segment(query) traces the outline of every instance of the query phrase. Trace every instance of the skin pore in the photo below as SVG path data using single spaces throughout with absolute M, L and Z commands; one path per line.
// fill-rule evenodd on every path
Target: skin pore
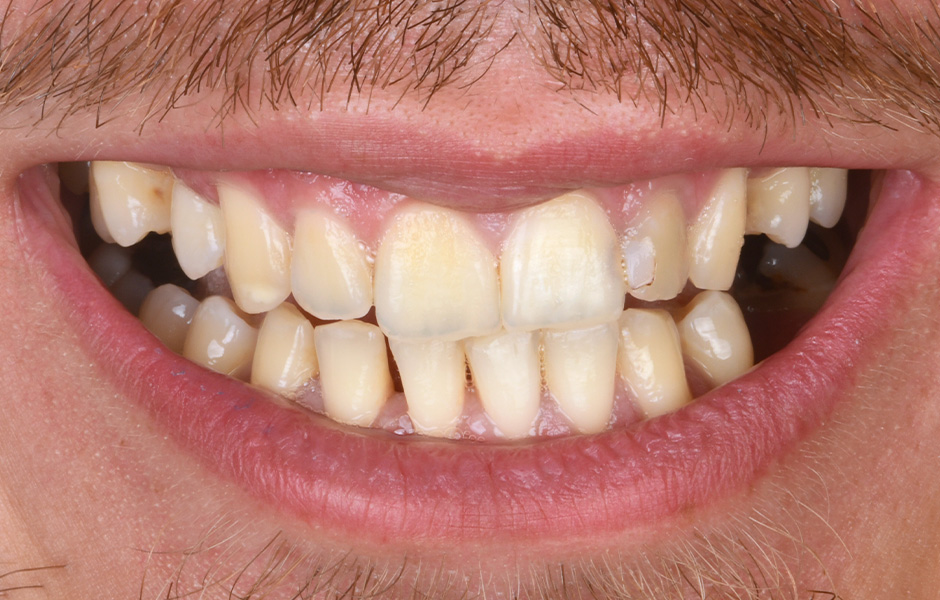
M 934 341 L 940 330 L 940 190 L 937 186 L 940 52 L 934 45 L 940 18 L 931 2 L 681 2 L 375 2 L 15 1 L 5 2 L 0 33 L 0 298 L 8 309 L 0 334 L 4 419 L 0 421 L 0 595 L 12 598 L 357 598 L 361 597 L 690 598 L 931 598 L 940 582 L 940 485 L 933 466 L 940 449 L 940 354 Z M 486 531 L 460 539 L 351 534 L 322 516 L 296 516 L 219 473 L 126 389 L 93 346 L 104 344 L 57 281 L 58 271 L 82 266 L 50 263 L 46 229 L 65 235 L 64 215 L 44 208 L 20 188 L 19 174 L 39 164 L 94 159 L 129 160 L 205 170 L 294 169 L 326 174 L 466 210 L 520 207 L 571 189 L 721 167 L 811 165 L 892 171 L 883 178 L 899 199 L 871 216 L 909 233 L 906 244 L 858 252 L 886 273 L 872 284 L 871 297 L 890 297 L 889 309 L 857 342 L 845 389 L 821 385 L 833 407 L 782 454 L 731 493 L 660 522 L 561 538 L 550 534 L 514 537 Z M 828 313 L 833 327 L 856 316 Z

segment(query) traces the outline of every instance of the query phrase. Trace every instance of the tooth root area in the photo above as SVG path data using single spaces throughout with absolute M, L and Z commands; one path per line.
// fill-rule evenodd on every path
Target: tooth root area
M 810 214 L 810 197 L 811 189 L 809 169 L 804 167 L 774 169 L 765 173 L 751 176 L 747 183 L 747 233 L 765 234 L 772 240 L 791 248 L 798 246 L 806 233 Z
M 740 376 L 753 366 L 753 350 L 749 333 L 742 312 L 732 297 L 724 292 L 708 291 L 698 294 L 684 310 L 684 315 L 678 323 L 678 328 L 684 355 L 697 366 L 713 387 L 717 387 Z
M 462 343 L 442 340 L 412 341 L 389 339 L 389 344 L 398 367 L 408 407 L 408 413 L 417 432 L 435 437 L 453 437 L 463 412 L 466 383 L 466 363 Z
M 685 287 L 689 272 L 688 252 L 684 211 L 676 194 L 670 191 L 664 191 L 655 195 L 628 226 L 622 244 L 623 261 L 625 266 L 627 284 L 631 295 L 645 301 L 667 300 L 676 297 Z
M 179 354 L 183 352 L 185 340 L 194 315 L 200 303 L 185 290 L 172 284 L 165 284 L 158 287 L 149 293 L 140 307 L 139 318 L 144 326 L 159 339 L 172 351 Z
M 215 371 L 246 381 L 249 376 L 258 334 L 257 330 L 247 322 L 246 318 L 229 299 L 219 296 L 211 296 L 201 303 L 193 316 L 183 347 L 183 355 L 190 360 Z
M 834 227 L 840 219 L 846 202 L 848 183 L 848 173 L 847 169 L 825 168 L 810 168 L 809 173 L 811 189 L 810 194 L 810 219 L 821 226 L 829 228 Z
M 317 376 L 319 369 L 314 340 L 314 328 L 295 306 L 285 303 L 266 314 L 259 331 L 251 372 L 251 383 L 273 392 L 285 395 L 293 394 L 305 384 Z
M 701 211 L 689 228 L 688 242 L 690 261 L 689 279 L 698 289 L 727 290 L 733 284 L 744 238 L 747 215 L 746 186 L 747 169 L 728 169 L 721 174 Z
M 133 163 L 121 162 L 96 161 L 91 164 L 89 179 L 91 214 L 94 227 L 105 242 L 115 242 L 123 246 L 131 246 L 139 241 L 150 232 L 165 233 L 170 230 L 170 202 L 173 177 L 168 169 L 156 169 Z
M 223 264 L 225 245 L 225 229 L 220 208 L 206 200 L 182 182 L 177 181 L 173 186 L 170 216 L 172 233 L 172 245 L 180 266 L 184 273 L 192 280 L 197 280 Z

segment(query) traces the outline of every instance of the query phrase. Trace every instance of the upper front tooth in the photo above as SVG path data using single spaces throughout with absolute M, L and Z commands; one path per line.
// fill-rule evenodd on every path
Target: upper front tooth
M 212 296 L 203 301 L 195 313 L 184 343 L 183 354 L 186 358 L 220 373 L 241 379 L 246 379 L 250 371 L 257 338 L 257 330 L 246 321 L 231 301 L 221 296 Z
M 257 344 L 251 371 L 251 383 L 270 391 L 286 395 L 295 392 L 318 374 L 318 364 L 314 339 L 314 328 L 294 305 L 284 303 L 266 314 L 258 335 Z
M 312 209 L 297 215 L 295 223 L 293 257 L 291 266 L 292 290 L 295 300 L 307 312 L 321 319 L 328 320 L 352 319 L 364 316 L 372 307 L 372 271 L 365 251 L 348 225 L 343 221 L 324 210 Z
M 744 238 L 746 218 L 746 169 L 727 169 L 722 173 L 700 213 L 689 229 L 690 272 L 689 277 L 693 285 L 700 289 L 728 290 L 733 283 Z
M 701 292 L 684 310 L 685 316 L 679 321 L 678 328 L 684 354 L 697 365 L 712 386 L 720 386 L 746 372 L 753 364 L 753 350 L 748 330 L 741 311 L 734 299 L 726 293 L 714 291 Z
M 139 318 L 143 325 L 171 350 L 177 353 L 182 353 L 186 336 L 194 315 L 199 305 L 199 301 L 194 298 L 185 290 L 172 284 L 164 284 L 151 291 L 142 304 L 139 313 Z
M 419 433 L 441 437 L 449 437 L 454 433 L 463 411 L 466 382 L 466 362 L 461 343 L 441 340 L 411 341 L 389 338 L 389 345 L 398 366 L 411 420 Z
M 225 241 L 224 225 L 220 208 L 206 200 L 182 182 L 178 181 L 173 185 L 171 211 L 172 245 L 182 270 L 192 280 L 197 280 L 223 264 Z
M 377 321 L 390 338 L 426 339 L 430 338 L 455 340 L 494 332 L 499 326 L 499 290 L 494 257 L 479 238 L 469 223 L 455 211 L 431 205 L 413 204 L 395 215 L 383 238 L 376 257 L 375 272 L 375 304 Z
M 500 273 L 502 280 L 502 315 L 506 329 L 531 330 L 546 327 L 581 327 L 616 319 L 623 307 L 625 288 L 617 237 L 604 212 L 591 196 L 582 192 L 572 192 L 548 202 L 525 209 L 517 216 L 513 229 L 505 243 L 500 260 Z
M 772 240 L 791 248 L 798 246 L 802 241 L 807 229 L 810 211 L 810 195 L 811 189 L 809 169 L 801 167 L 775 169 L 761 174 L 751 174 L 747 182 L 747 233 L 764 233 Z
M 123 246 L 132 246 L 150 232 L 165 233 L 170 229 L 170 201 L 173 178 L 168 170 L 151 168 L 128 162 L 95 161 L 91 164 L 90 179 L 90 198 L 93 223 L 97 231 L 105 241 L 113 241 Z
M 225 256 L 225 269 L 236 304 L 248 313 L 266 312 L 276 307 L 287 298 L 291 291 L 290 270 L 291 240 L 289 235 L 264 208 L 260 200 L 249 190 L 222 183 L 218 189 L 220 202 L 225 224 L 226 247 Z
M 670 190 L 661 190 L 643 207 L 627 227 L 622 246 L 627 283 L 631 295 L 645 301 L 665 300 L 673 298 L 685 287 L 689 271 L 688 253 L 686 237 L 686 224 L 683 209 L 676 194 Z M 619 316 L 623 307 L 622 303 L 615 317 Z
M 836 225 L 841 217 L 847 197 L 848 171 L 844 169 L 828 168 L 810 168 L 809 173 L 811 186 L 810 197 L 810 219 L 824 227 L 830 228 Z

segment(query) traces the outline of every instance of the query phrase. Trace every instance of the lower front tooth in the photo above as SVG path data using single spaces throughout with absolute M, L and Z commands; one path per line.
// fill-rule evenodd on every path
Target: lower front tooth
M 435 340 L 425 341 L 409 341 L 390 339 L 389 344 L 399 370 L 410 417 L 417 432 L 438 437 L 448 437 L 453 434 L 463 412 L 466 378 L 466 362 L 461 342 Z
M 836 225 L 841 217 L 847 197 L 848 171 L 844 169 L 828 168 L 809 168 L 811 188 L 810 197 L 810 219 L 823 227 L 831 228 Z
M 740 309 L 732 297 L 724 292 L 706 291 L 695 297 L 684 310 L 685 316 L 677 323 L 684 355 L 695 363 L 712 386 L 717 387 L 741 375 L 753 366 L 753 350 L 748 329 Z
M 221 296 L 211 296 L 202 302 L 193 317 L 183 348 L 183 354 L 186 358 L 213 370 L 245 381 L 249 375 L 257 339 L 257 330 L 249 324 L 231 301 Z
M 628 224 L 622 245 L 623 256 L 629 293 L 636 298 L 647 301 L 666 300 L 674 298 L 684 289 L 688 278 L 689 264 L 684 211 L 676 194 L 668 189 L 658 193 L 642 208 L 640 213 Z
M 775 169 L 757 174 L 752 173 L 747 182 L 748 207 L 747 222 L 747 233 L 757 234 L 764 233 L 772 240 L 791 248 L 798 246 L 802 241 L 807 229 L 810 211 L 810 194 L 811 190 L 809 169 L 801 167 Z
M 733 283 L 744 238 L 746 219 L 746 185 L 747 171 L 743 169 L 728 169 L 721 174 L 705 205 L 693 224 L 689 227 L 690 279 L 693 285 L 701 289 L 728 290 Z
M 298 390 L 318 374 L 318 364 L 314 339 L 314 329 L 311 323 L 292 305 L 285 303 L 266 314 L 258 334 L 257 344 L 251 372 L 251 383 L 273 392 L 288 395 Z
M 194 298 L 185 290 L 172 284 L 165 284 L 154 289 L 146 298 L 141 306 L 139 313 L 139 318 L 143 325 L 171 350 L 176 353 L 182 353 L 186 336 L 194 315 L 199 305 L 199 301 Z
M 172 246 L 182 270 L 192 280 L 197 280 L 223 264 L 225 241 L 224 225 L 220 208 L 210 203 L 180 181 L 173 185 L 171 210 Z
M 93 222 L 97 231 L 105 241 L 113 241 L 125 247 L 135 244 L 150 232 L 165 233 L 170 230 L 170 201 L 173 178 L 168 170 L 156 169 L 133 163 L 96 161 L 91 164 L 90 177 L 90 199 Z
M 612 416 L 618 339 L 616 322 L 584 329 L 561 331 L 543 331 L 542 337 L 544 369 L 546 384 L 563 412 L 580 433 L 596 433 L 606 428 Z

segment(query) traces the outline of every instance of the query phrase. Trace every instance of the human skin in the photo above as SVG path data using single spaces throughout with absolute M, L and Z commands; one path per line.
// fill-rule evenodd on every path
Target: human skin
M 461 597 L 466 593 L 530 597 L 608 597 L 931 598 L 940 583 L 940 483 L 933 467 L 940 450 L 940 351 L 934 341 L 940 329 L 940 195 L 936 83 L 886 57 L 895 78 L 867 90 L 860 61 L 840 71 L 831 64 L 827 86 L 805 86 L 801 117 L 788 110 L 791 90 L 771 79 L 747 86 L 750 107 L 765 110 L 748 118 L 733 87 L 695 87 L 700 96 L 671 95 L 664 117 L 660 95 L 631 76 L 635 69 L 627 60 L 619 99 L 603 67 L 589 64 L 596 86 L 542 64 L 544 7 L 519 3 L 492 6 L 493 25 L 470 65 L 433 91 L 412 80 L 349 92 L 349 72 L 339 67 L 336 90 L 316 96 L 316 86 L 295 86 L 293 101 L 273 104 L 246 91 L 247 105 L 233 109 L 231 82 L 190 91 L 165 112 L 170 75 L 185 72 L 194 55 L 178 50 L 151 81 L 140 76 L 148 50 L 133 49 L 126 76 L 143 90 L 127 97 L 80 79 L 104 64 L 98 55 L 50 81 L 47 57 L 34 58 L 19 80 L 10 73 L 38 42 L 10 42 L 33 24 L 49 21 L 66 3 L 28 12 L 28 2 L 3 2 L 8 14 L 3 35 L 0 176 L 0 296 L 6 309 L 0 335 L 3 418 L 0 422 L 0 586 L 12 598 L 122 598 L 333 597 L 382 590 L 390 597 Z M 588 184 L 609 185 L 686 171 L 739 166 L 816 165 L 891 171 L 871 217 L 882 225 L 865 230 L 848 271 L 857 273 L 795 344 L 847 324 L 843 368 L 823 384 L 810 372 L 779 375 L 790 364 L 780 359 L 747 375 L 756 382 L 766 369 L 793 387 L 765 394 L 767 404 L 808 391 L 820 412 L 739 480 L 675 512 L 606 528 L 587 509 L 613 499 L 584 497 L 584 533 L 572 527 L 476 531 L 466 522 L 407 530 L 360 528 L 332 515 L 278 502 L 209 459 L 152 402 L 171 390 L 133 390 L 115 348 L 95 330 L 104 319 L 114 324 L 106 333 L 144 340 L 147 333 L 94 286 L 76 251 L 64 251 L 62 219 L 22 190 L 19 175 L 36 164 L 93 159 L 130 160 L 206 170 L 279 168 L 311 170 L 465 209 L 506 210 Z M 918 3 L 872 3 L 894 33 L 921 21 Z M 104 2 L 95 15 L 143 14 L 128 3 Z M 197 26 L 177 15 L 163 31 L 195 31 Z M 854 7 L 842 5 L 848 23 L 872 23 Z M 711 74 L 720 82 L 739 81 L 742 74 L 719 69 Z M 153 30 L 148 16 L 121 43 Z M 749 49 L 731 37 L 732 49 L 743 60 Z M 35 90 L 53 90 L 44 107 Z M 940 58 L 922 47 L 925 65 Z M 421 515 L 421 497 L 406 506 Z M 890 231 L 891 237 L 876 240 L 874 229 Z

